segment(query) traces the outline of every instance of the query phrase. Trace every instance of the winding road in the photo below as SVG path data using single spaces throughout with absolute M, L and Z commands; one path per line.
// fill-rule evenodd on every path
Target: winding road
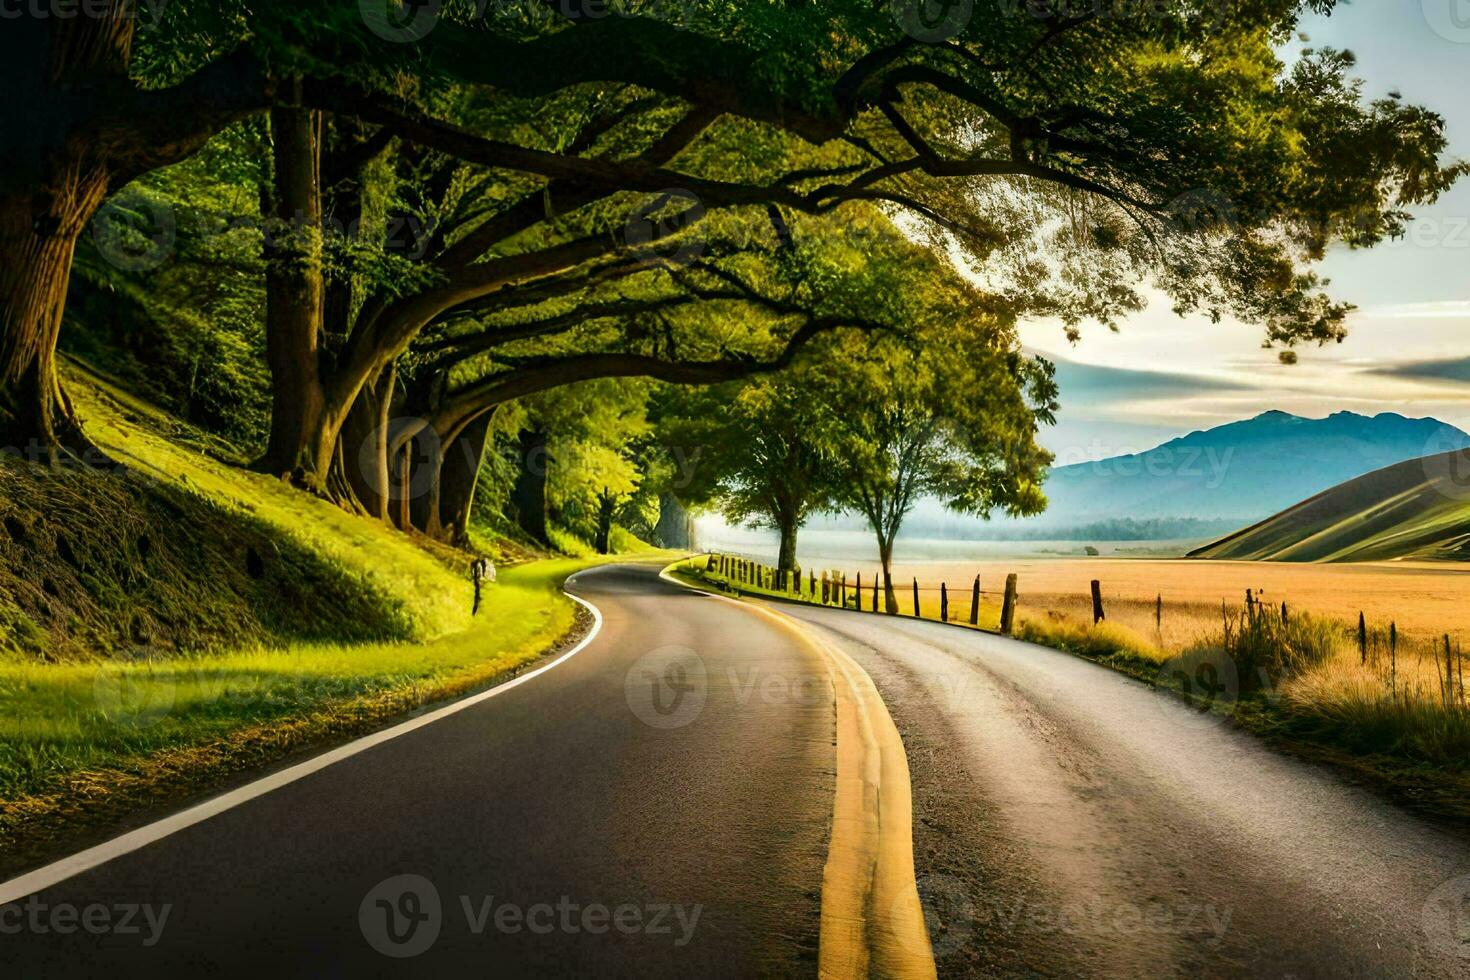
M 0 977 L 120 976 L 623 976 L 652 977 L 816 975 L 822 882 L 834 793 L 834 699 L 826 661 L 755 611 L 685 591 L 646 566 L 611 566 L 582 573 L 567 587 L 600 609 L 603 628 L 586 648 L 525 683 L 371 748 L 0 908 Z
M 760 608 L 681 588 L 648 566 L 616 565 L 582 573 L 567 588 L 600 611 L 600 632 L 516 681 L 283 771 L 104 852 L 0 886 L 0 976 L 806 976 L 901 975 L 978 976 L 1445 977 L 1470 975 L 1470 843 L 1464 834 L 1428 823 L 1123 676 L 1055 651 L 933 623 L 793 605 Z
M 940 976 L 1470 977 L 1470 843 L 1465 834 L 1423 821 L 1317 767 L 1274 753 L 1256 739 L 1123 675 L 1054 650 L 935 623 L 806 606 L 782 605 L 851 656 L 871 675 L 904 737 L 912 778 L 918 879 Z

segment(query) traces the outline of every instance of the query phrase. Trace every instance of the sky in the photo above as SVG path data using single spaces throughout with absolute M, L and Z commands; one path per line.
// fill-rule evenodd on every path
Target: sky
M 1275 409 L 1316 418 L 1338 411 L 1432 416 L 1470 430 L 1470 180 L 1463 180 L 1432 206 L 1419 208 L 1407 238 L 1364 251 L 1335 249 L 1319 267 L 1334 297 L 1359 306 L 1349 319 L 1350 337 L 1340 345 L 1300 348 L 1296 366 L 1280 365 L 1275 351 L 1262 350 L 1260 328 L 1227 320 L 1215 325 L 1203 317 L 1179 319 L 1162 297 L 1113 333 L 1096 325 L 1086 326 L 1080 343 L 1069 344 L 1057 322 L 1036 321 L 1022 325 L 1021 338 L 1027 348 L 1057 361 L 1063 408 L 1057 426 L 1044 432 L 1043 441 L 1057 456 L 1057 466 L 1143 450 L 1169 438 Z M 1451 155 L 1470 159 L 1470 0 L 1358 0 L 1340 5 L 1331 17 L 1311 17 L 1302 26 L 1311 44 L 1354 51 L 1368 98 L 1399 90 L 1407 101 L 1428 106 L 1446 117 Z

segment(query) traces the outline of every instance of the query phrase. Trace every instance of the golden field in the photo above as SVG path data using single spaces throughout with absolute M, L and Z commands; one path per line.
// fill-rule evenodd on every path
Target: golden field
M 1360 610 L 1371 625 L 1386 629 L 1392 621 L 1403 636 L 1427 639 L 1448 634 L 1470 640 L 1470 563 L 1293 564 L 1172 559 L 1062 558 L 1021 558 L 995 561 L 895 563 L 894 576 L 903 612 L 911 612 L 911 582 L 917 577 L 926 614 L 932 602 L 937 611 L 939 583 L 950 586 L 951 617 L 967 616 L 973 578 L 980 574 L 985 610 L 998 603 L 1007 573 L 1017 573 L 1021 618 L 1047 611 L 1090 617 L 1090 581 L 1100 580 L 1108 619 L 1135 628 L 1153 639 L 1155 598 L 1162 596 L 1164 605 L 1163 647 L 1171 648 L 1186 644 L 1196 632 L 1219 630 L 1221 600 L 1233 609 L 1242 606 L 1247 588 L 1270 604 L 1356 624 Z M 870 589 L 876 565 L 852 564 L 835 566 L 852 583 L 861 571 L 865 589 Z M 871 592 L 865 592 L 865 607 L 871 603 Z
M 1466 640 L 1470 640 L 1470 563 L 1280 564 L 1172 559 L 1018 558 L 1009 560 L 912 562 L 894 565 L 899 613 L 913 616 L 913 582 L 920 584 L 920 616 L 940 618 L 940 583 L 949 585 L 949 619 L 968 621 L 974 576 L 979 573 L 983 591 L 978 625 L 992 630 L 998 625 L 1000 597 L 1008 573 L 1018 574 L 1017 637 L 1075 652 L 1143 676 L 1173 677 L 1200 659 L 1231 663 L 1240 688 L 1221 707 L 1234 714 L 1237 695 L 1270 720 L 1275 730 L 1360 757 L 1383 757 L 1389 766 L 1431 764 L 1430 776 L 1445 783 L 1445 808 L 1470 817 L 1470 795 L 1460 775 L 1470 766 L 1470 701 L 1463 684 Z M 823 571 L 845 576 L 848 603 L 861 573 L 863 610 L 873 608 L 874 566 L 855 562 L 828 568 L 809 565 L 803 576 L 802 598 L 820 602 Z M 1092 625 L 1090 581 L 1101 581 L 1107 622 Z M 1366 617 L 1366 652 L 1359 648 L 1358 611 Z M 1246 589 L 1264 603 L 1245 612 Z M 742 582 L 744 591 L 771 591 Z M 1156 601 L 1162 596 L 1162 614 L 1156 619 Z M 729 582 L 716 572 L 705 580 Z M 1290 616 L 1279 616 L 1283 600 Z M 814 571 L 819 588 L 810 590 Z

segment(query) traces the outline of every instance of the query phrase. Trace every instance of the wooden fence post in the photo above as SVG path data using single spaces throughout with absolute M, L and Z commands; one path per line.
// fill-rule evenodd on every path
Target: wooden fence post
M 872 612 L 877 613 L 879 610 L 879 582 L 880 576 L 875 574 L 873 582 L 873 587 Z
M 1100 580 L 1091 580 L 1091 593 L 1093 612 L 1094 625 L 1105 619 L 1100 583 Z
M 847 589 L 845 573 L 839 573 L 840 606 L 845 609 L 846 607 Z
M 828 573 L 824 570 L 821 579 L 821 603 L 825 605 L 829 602 L 829 586 Z
M 1453 677 L 1451 661 L 1451 645 L 1449 635 L 1445 633 L 1444 637 L 1445 657 L 1445 683 L 1442 688 L 1445 696 L 1445 707 L 1449 707 L 1453 689 Z
M 948 607 L 947 584 L 942 582 L 941 585 L 941 622 L 948 622 Z
M 1015 608 L 1017 600 L 1017 576 L 1015 572 L 1007 575 L 1001 613 L 1000 628 L 1002 633 L 1009 635 L 1013 633 Z
M 1287 623 L 1289 621 L 1288 608 L 1286 601 L 1283 600 L 1281 607 L 1281 618 L 1283 623 Z
M 1391 665 L 1391 694 L 1396 700 L 1396 654 L 1397 638 L 1396 623 L 1391 622 L 1389 632 L 1390 663 Z
M 1156 629 L 1161 635 L 1162 609 L 1162 596 L 1160 592 L 1156 597 Z
M 972 626 L 978 625 L 978 620 L 980 601 L 980 577 L 977 573 L 975 577 L 972 590 L 972 602 L 969 621 Z
M 1366 664 L 1367 640 L 1366 622 L 1364 613 L 1360 611 L 1358 630 L 1358 642 L 1360 649 L 1361 664 Z
M 920 604 L 918 583 L 916 576 L 912 581 L 914 613 L 915 618 L 920 617 Z
M 817 587 L 816 584 L 816 577 L 814 571 L 809 571 L 810 581 L 810 590 L 813 600 L 815 600 Z

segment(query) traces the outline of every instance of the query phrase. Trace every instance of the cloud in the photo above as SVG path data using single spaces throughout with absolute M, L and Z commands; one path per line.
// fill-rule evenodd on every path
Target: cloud
M 1375 366 L 1369 373 L 1391 378 L 1422 379 L 1470 383 L 1470 358 L 1460 357 L 1421 360 L 1394 364 Z
M 1096 408 L 1114 405 L 1121 401 L 1164 399 L 1194 396 L 1204 392 L 1247 391 L 1251 387 L 1229 379 L 1188 373 L 1122 368 L 1053 358 L 1057 367 L 1057 378 L 1065 406 Z
M 1470 321 L 1470 300 L 1454 300 L 1447 301 L 1401 304 L 1370 308 L 1362 311 L 1363 317 L 1379 319 L 1453 319 L 1462 318 Z

